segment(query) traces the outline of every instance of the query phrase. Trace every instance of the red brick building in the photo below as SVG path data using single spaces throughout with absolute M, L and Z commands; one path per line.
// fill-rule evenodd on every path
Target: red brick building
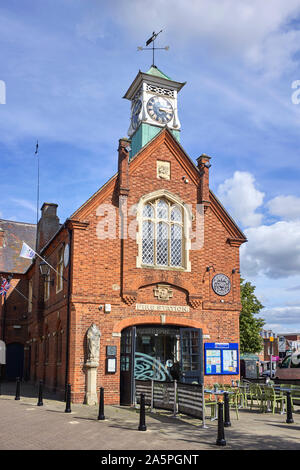
M 132 116 L 128 139 L 120 139 L 118 151 L 118 172 L 61 225 L 56 215 L 56 205 L 44 203 L 37 231 L 38 254 L 53 267 L 46 278 L 42 278 L 39 267 L 42 260 L 37 257 L 22 276 L 28 294 L 25 349 L 25 375 L 34 381 L 42 378 L 48 388 L 64 393 L 66 383 L 72 384 L 72 401 L 92 403 L 100 386 L 105 388 L 106 403 L 133 403 L 134 378 L 154 378 L 161 380 L 176 378 L 188 382 L 200 382 L 204 372 L 204 383 L 225 382 L 238 378 L 238 366 L 234 374 L 221 372 L 213 358 L 203 357 L 203 343 L 228 344 L 239 342 L 240 287 L 239 264 L 239 248 L 246 238 L 209 188 L 210 157 L 203 154 L 194 163 L 179 144 L 180 128 L 177 107 L 177 94 L 184 84 L 173 81 L 154 67 L 146 73 L 139 73 L 125 96 L 131 103 Z M 95 332 L 100 332 L 100 346 L 97 338 L 88 336 L 92 324 Z M 7 308 L 12 300 L 8 295 Z

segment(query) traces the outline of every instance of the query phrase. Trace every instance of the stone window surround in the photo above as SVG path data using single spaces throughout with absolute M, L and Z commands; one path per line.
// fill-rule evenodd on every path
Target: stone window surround
M 138 230 L 137 234 L 138 254 L 136 261 L 136 267 L 141 268 L 160 270 L 182 271 L 189 272 L 191 271 L 191 264 L 189 258 L 189 254 L 191 245 L 191 241 L 189 236 L 192 222 L 192 214 L 189 207 L 184 202 L 181 198 L 167 190 L 161 189 L 142 196 L 137 205 L 137 216 Z M 181 207 L 183 210 L 183 264 L 181 267 L 149 265 L 144 265 L 142 262 L 142 234 L 143 212 L 143 208 L 146 204 L 159 198 L 163 198 L 176 205 Z

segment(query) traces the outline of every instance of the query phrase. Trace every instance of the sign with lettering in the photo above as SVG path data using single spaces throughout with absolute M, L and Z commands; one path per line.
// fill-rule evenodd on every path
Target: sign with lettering
M 136 304 L 136 310 L 152 311 L 177 312 L 189 312 L 190 310 L 189 306 L 184 306 L 168 305 L 148 304 Z
M 106 346 L 106 355 L 109 356 L 116 356 L 117 354 L 117 347 L 115 346 L 108 346 L 110 345 Z

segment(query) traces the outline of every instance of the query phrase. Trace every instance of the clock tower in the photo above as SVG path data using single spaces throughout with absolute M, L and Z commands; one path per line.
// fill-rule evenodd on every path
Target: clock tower
M 185 84 L 174 81 L 162 72 L 153 64 L 148 72 L 144 73 L 140 71 L 123 97 L 131 101 L 131 112 L 130 125 L 128 130 L 128 134 L 131 139 L 131 158 L 158 133 L 163 127 L 167 126 L 178 140 L 180 140 L 180 122 L 178 117 L 177 98 L 178 93 Z

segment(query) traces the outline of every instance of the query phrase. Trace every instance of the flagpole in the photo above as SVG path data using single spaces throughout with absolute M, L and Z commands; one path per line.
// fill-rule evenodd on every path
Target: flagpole
M 40 177 L 39 172 L 40 174 L 39 161 L 38 144 L 38 140 L 37 142 L 36 145 L 35 155 L 37 155 L 37 201 L 36 220 L 36 224 L 38 227 L 39 215 L 39 181 Z M 38 242 L 38 231 L 36 226 L 36 251 L 38 248 L 37 244 Z

